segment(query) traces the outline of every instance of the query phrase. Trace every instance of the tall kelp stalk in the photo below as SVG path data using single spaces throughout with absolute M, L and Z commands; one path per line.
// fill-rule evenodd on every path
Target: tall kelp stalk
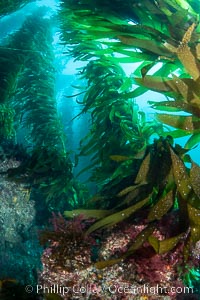
M 16 93 L 18 79 L 24 67 L 24 63 L 25 57 L 24 53 L 22 53 L 20 48 L 18 49 L 13 49 L 13 45 L 11 44 L 6 47 L 0 47 L 0 90 L 1 94 L 0 107 L 0 139 L 11 139 L 15 138 L 15 131 L 14 120 L 15 112 L 12 106 L 11 101 Z M 2 1 L 0 5 L 0 16 L 4 15 L 5 13 L 9 13 L 16 10 L 23 4 L 27 3 L 27 1 L 10 1 Z
M 166 95 L 166 100 L 157 104 L 154 100 L 149 104 L 158 109 L 168 111 L 168 115 L 157 114 L 157 120 L 179 129 L 176 130 L 169 129 L 165 132 L 159 132 L 159 138 L 153 141 L 151 145 L 145 144 L 143 155 L 139 159 L 134 151 L 131 155 L 124 145 L 130 144 L 125 132 L 120 139 L 119 130 L 120 122 L 115 123 L 116 129 L 112 133 L 112 137 L 107 136 L 107 141 L 111 140 L 115 131 L 119 137 L 119 144 L 124 138 L 124 143 L 117 148 L 118 153 L 111 154 L 110 150 L 103 159 L 118 161 L 125 160 L 126 166 L 133 175 L 131 184 L 128 176 L 126 187 L 113 198 L 108 204 L 108 210 L 77 211 L 65 212 L 65 216 L 73 216 L 81 212 L 88 216 L 96 216 L 99 220 L 90 227 L 87 233 L 107 227 L 111 227 L 124 220 L 128 221 L 143 218 L 145 227 L 132 243 L 126 254 L 112 262 L 105 262 L 97 263 L 98 267 L 107 266 L 131 255 L 147 241 L 153 247 L 156 252 L 161 254 L 170 251 L 180 243 L 184 244 L 184 258 L 188 261 L 190 251 L 194 245 L 200 238 L 200 197 L 198 180 L 200 169 L 186 153 L 188 149 L 184 149 L 178 145 L 174 145 L 173 138 L 191 134 L 191 138 L 187 144 L 187 148 L 196 145 L 199 141 L 199 59 L 199 29 L 198 18 L 195 1 L 153 1 L 145 0 L 141 2 L 135 1 L 81 1 L 62 1 L 60 14 L 63 42 L 69 46 L 69 53 L 77 59 L 83 60 L 92 59 L 88 64 L 86 69 L 100 62 L 105 69 L 105 74 L 109 74 L 111 64 L 142 62 L 129 78 L 124 77 L 114 90 L 118 92 L 118 96 L 111 100 L 113 114 L 109 112 L 112 119 L 124 116 L 122 107 L 131 99 L 140 96 L 150 89 Z M 97 105 L 95 91 L 97 91 L 99 99 L 107 99 L 101 75 L 96 68 L 92 68 L 89 79 L 89 88 L 86 92 L 85 100 L 86 110 L 88 103 L 94 102 L 93 109 L 95 113 L 95 124 L 90 140 L 90 145 L 97 143 L 97 139 L 102 138 L 94 133 L 98 128 L 103 117 L 101 111 L 110 106 L 102 100 Z M 176 229 L 171 236 L 161 241 L 154 235 L 165 215 L 171 219 L 175 212 L 178 215 Z M 129 124 L 127 116 L 131 115 L 133 126 L 126 126 L 127 133 L 134 138 L 134 128 L 139 128 L 139 118 L 133 118 L 131 110 L 127 108 L 130 112 L 125 114 L 125 125 Z M 98 198 L 97 206 L 103 208 L 108 200 L 105 193 L 103 200 Z M 170 114 L 171 111 L 182 112 L 188 112 L 189 116 L 175 116 Z M 153 67 L 157 66 L 158 62 L 162 64 L 158 71 L 153 71 Z M 191 162 L 191 169 L 185 166 L 184 161 Z M 121 167 L 121 177 L 124 181 L 124 169 Z M 90 79 L 94 77 L 97 79 L 91 84 Z M 91 146 L 91 151 L 99 151 Z M 110 63 L 102 64 L 107 59 Z M 132 88 L 133 83 L 139 87 Z M 119 190 L 121 185 L 120 179 L 118 184 Z M 116 150 L 114 144 L 110 148 Z
M 155 133 L 162 132 L 162 126 L 156 122 L 147 122 L 144 114 L 138 112 L 138 107 L 132 99 L 127 98 L 126 94 L 128 93 L 131 85 L 131 80 L 128 79 L 119 64 L 110 62 L 108 58 L 102 56 L 101 58 L 89 62 L 83 70 L 80 78 L 87 79 L 88 83 L 85 94 L 81 103 L 83 106 L 82 113 L 90 112 L 91 116 L 91 129 L 87 136 L 82 139 L 80 155 L 91 155 L 91 165 L 82 171 L 86 171 L 89 168 L 93 167 L 93 171 L 91 179 L 98 184 L 99 189 L 107 190 L 109 194 L 119 192 L 119 181 L 122 188 L 124 177 L 127 185 L 128 177 L 132 180 L 133 171 L 135 173 L 139 164 L 135 164 L 135 171 L 132 167 L 132 161 L 136 156 L 143 157 L 146 148 L 149 142 L 151 135 Z M 119 160 L 121 164 L 119 167 Z
M 4 98 L 3 108 L 9 106 L 12 110 L 12 119 L 4 119 L 4 128 L 3 137 L 7 139 L 7 122 L 10 121 L 10 128 L 14 127 L 16 131 L 20 133 L 21 127 L 25 130 L 28 147 L 28 157 L 21 164 L 18 168 L 8 171 L 8 178 L 29 184 L 37 191 L 39 190 L 44 196 L 49 209 L 59 209 L 60 205 L 63 207 L 74 207 L 76 204 L 76 191 L 73 186 L 72 165 L 65 147 L 65 139 L 66 139 L 57 109 L 57 105 L 55 95 L 55 75 L 56 71 L 53 64 L 54 58 L 52 42 L 52 22 L 45 18 L 46 9 L 40 8 L 37 12 L 27 18 L 21 29 L 17 32 L 10 36 L 8 44 L 0 49 L 4 54 L 8 49 L 6 56 L 1 56 L 0 63 L 3 67 L 1 88 L 4 92 Z
M 29 3 L 33 2 L 33 0 L 1 0 L 0 5 L 0 16 L 3 16 L 11 13 L 16 11 L 17 10 L 21 8 L 25 5 Z
M 104 44 L 100 41 L 93 41 L 82 36 L 76 37 L 76 26 L 73 25 L 73 21 L 69 22 L 74 17 L 73 7 L 69 6 L 68 10 L 62 9 L 60 12 L 61 16 L 63 31 L 62 39 L 64 44 L 69 44 L 69 55 L 73 56 L 75 60 L 88 61 L 88 64 L 80 72 L 80 79 L 87 79 L 87 86 L 81 90 L 80 94 L 84 94 L 83 99 L 80 104 L 83 106 L 82 113 L 91 112 L 91 129 L 87 136 L 82 139 L 80 155 L 91 155 L 91 164 L 82 171 L 86 171 L 90 168 L 94 168 L 90 179 L 96 182 L 101 191 L 107 190 L 108 193 L 114 195 L 125 184 L 127 184 L 129 175 L 132 182 L 133 171 L 136 174 L 139 164 L 135 162 L 134 169 L 132 161 L 135 157 L 140 158 L 144 156 L 145 150 L 153 134 L 158 137 L 163 130 L 161 123 L 154 121 L 147 121 L 144 113 L 139 112 L 139 108 L 131 96 L 131 90 L 133 82 L 132 78 L 128 78 L 117 60 L 109 49 L 106 49 Z M 68 18 L 63 17 L 66 13 Z M 67 30 L 67 35 L 64 34 Z M 124 183 L 123 178 L 126 178 Z
M 18 84 L 15 96 L 12 102 L 16 112 L 16 116 L 18 116 L 19 126 L 25 128 L 27 132 L 26 140 L 29 142 L 31 147 L 55 147 L 58 151 L 65 152 L 65 141 L 66 137 L 64 133 L 60 118 L 58 114 L 56 101 L 55 84 L 56 70 L 53 64 L 54 60 L 53 45 L 52 47 L 53 37 L 53 27 L 51 21 L 42 17 L 45 15 L 46 10 L 40 9 L 37 13 L 29 17 L 25 22 L 21 29 L 13 36 L 9 45 L 12 49 L 17 51 L 20 50 L 24 57 L 23 69 L 18 80 Z
M 15 137 L 14 118 L 14 109 L 10 103 L 13 96 L 16 91 L 17 81 L 18 76 L 21 70 L 23 62 L 23 58 L 18 51 L 13 53 L 13 50 L 7 49 L 0 47 L 0 90 L 1 94 L 0 109 L 0 138 L 11 139 Z

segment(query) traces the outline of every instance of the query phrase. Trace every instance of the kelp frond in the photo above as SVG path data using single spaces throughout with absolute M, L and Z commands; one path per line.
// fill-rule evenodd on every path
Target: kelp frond
M 134 219 L 135 215 L 139 216 L 142 211 L 145 212 L 147 228 L 146 227 L 147 234 L 141 233 L 142 240 L 139 236 L 126 253 L 120 258 L 123 259 L 130 255 L 147 240 L 157 253 L 162 254 L 170 251 L 180 242 L 184 242 L 185 246 L 185 259 L 188 259 L 188 251 L 200 238 L 200 229 L 199 217 L 200 209 L 199 186 L 196 176 L 199 171 L 199 166 L 193 163 L 190 173 L 186 168 L 179 152 L 181 153 L 180 149 L 172 146 L 170 138 L 165 139 L 160 138 L 150 147 L 148 152 L 141 163 L 138 173 L 133 182 L 135 184 L 126 188 L 119 192 L 115 201 L 115 206 L 111 211 L 107 211 L 105 215 L 96 217 L 97 221 L 85 232 L 89 234 L 96 230 L 100 230 L 111 227 L 126 220 Z M 173 213 L 176 199 L 178 199 L 179 231 L 176 235 L 167 238 L 160 241 L 153 235 L 155 229 L 159 229 L 159 225 L 162 219 Z M 90 211 L 79 210 L 78 213 L 82 213 L 91 216 Z M 101 268 L 107 262 L 102 262 L 96 264 Z M 65 212 L 65 216 L 70 216 L 70 212 Z M 184 227 L 182 224 L 184 214 Z M 108 261 L 108 265 L 113 263 Z

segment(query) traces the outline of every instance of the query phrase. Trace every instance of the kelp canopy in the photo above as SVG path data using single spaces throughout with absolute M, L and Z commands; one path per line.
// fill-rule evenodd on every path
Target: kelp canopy
M 185 246 L 185 258 L 188 259 L 189 251 L 192 245 L 200 239 L 200 198 L 198 181 L 200 169 L 198 165 L 191 160 L 187 151 L 198 144 L 200 139 L 199 123 L 200 101 L 200 45 L 199 40 L 200 36 L 199 13 L 196 1 L 180 1 L 176 0 L 156 1 L 105 1 L 62 1 L 60 12 L 62 33 L 61 37 L 64 44 L 68 46 L 68 53 L 78 60 L 89 61 L 80 73 L 82 77 L 87 79 L 88 84 L 85 88 L 85 94 L 82 102 L 84 106 L 83 113 L 90 110 L 92 127 L 81 150 L 82 155 L 93 154 L 93 177 L 99 184 L 100 197 L 96 197 L 90 204 L 104 210 L 88 210 L 68 211 L 64 214 L 69 217 L 82 212 L 87 216 L 96 216 L 99 220 L 90 227 L 87 234 L 99 229 L 112 226 L 126 219 L 130 220 L 137 211 L 142 210 L 147 212 L 146 216 L 147 226 L 138 236 L 124 257 L 131 254 L 147 240 L 159 254 L 172 250 L 179 241 L 184 240 Z M 178 211 L 179 219 L 179 234 L 161 241 L 157 240 L 153 234 L 154 230 L 159 226 L 159 221 L 166 215 L 170 215 L 174 210 Z M 157 102 L 153 99 L 148 103 L 154 108 L 165 113 L 157 113 L 155 120 L 147 121 L 144 114 L 138 110 L 135 100 L 149 90 L 153 90 L 165 96 L 166 100 Z M 124 74 L 121 68 L 120 63 L 133 64 L 133 72 L 129 77 Z M 174 144 L 173 138 L 181 137 L 190 136 L 184 148 Z M 134 71 L 135 62 L 141 62 L 140 66 Z M 190 164 L 190 168 L 186 167 L 185 162 Z M 151 136 L 156 137 L 152 142 Z M 109 265 L 108 263 L 98 265 Z

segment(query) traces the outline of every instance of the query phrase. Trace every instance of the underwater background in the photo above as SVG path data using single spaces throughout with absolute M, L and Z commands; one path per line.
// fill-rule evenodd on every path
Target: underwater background
M 200 27 L 199 23 L 200 3 L 194 0 L 124 0 L 43 0 L 39 1 L 17 0 L 2 1 L 0 5 L 0 200 L 0 299 L 45 299 L 49 300 L 66 299 L 151 299 L 200 299 L 200 68 Z

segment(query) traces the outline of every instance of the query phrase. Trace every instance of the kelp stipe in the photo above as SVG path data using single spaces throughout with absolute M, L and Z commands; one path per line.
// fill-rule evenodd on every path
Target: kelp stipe
M 0 72 L 2 81 L 1 88 L 2 95 L 0 111 L 0 119 L 1 125 L 0 135 L 1 139 L 12 139 L 14 143 L 18 143 L 17 139 L 19 135 L 23 136 L 23 142 L 25 145 L 28 153 L 28 157 L 21 164 L 19 168 L 8 171 L 8 179 L 28 184 L 34 193 L 36 190 L 40 192 L 45 202 L 47 209 L 51 210 L 55 209 L 60 210 L 62 206 L 75 208 L 77 204 L 77 183 L 74 181 L 72 173 L 72 163 L 69 157 L 69 153 L 66 148 L 66 137 L 61 119 L 57 109 L 57 105 L 55 95 L 55 77 L 54 56 L 52 42 L 52 25 L 49 20 L 44 18 L 47 9 L 38 8 L 35 13 L 27 18 L 21 28 L 7 38 L 7 44 L 0 48 L 1 55 L 0 62 L 1 70 Z M 69 197 L 67 202 L 67 191 Z

